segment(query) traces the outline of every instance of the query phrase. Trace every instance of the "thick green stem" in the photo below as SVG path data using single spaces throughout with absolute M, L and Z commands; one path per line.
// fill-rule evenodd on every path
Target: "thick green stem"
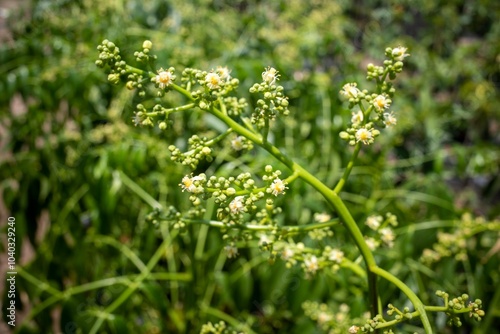
M 420 316 L 422 323 L 427 334 L 432 334 L 433 332 L 430 322 L 426 313 L 425 306 L 415 293 L 403 282 L 393 275 L 381 268 L 374 266 L 376 267 L 369 268 L 370 271 L 384 278 L 392 283 L 398 287 L 410 300 L 414 306 L 416 310 Z
M 350 160 L 344 171 L 343 175 L 339 181 L 338 182 L 333 191 L 338 194 L 342 189 L 346 182 L 354 165 L 356 159 L 360 151 L 361 147 L 361 143 L 358 142 L 355 146 L 354 151 Z

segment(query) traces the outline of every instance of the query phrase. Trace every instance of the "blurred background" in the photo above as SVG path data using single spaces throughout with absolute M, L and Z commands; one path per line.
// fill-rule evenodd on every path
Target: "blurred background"
M 427 304 L 440 303 L 433 293 L 440 288 L 455 296 L 465 292 L 483 300 L 487 316 L 479 326 L 465 318 L 462 329 L 446 327 L 444 315 L 431 315 L 438 333 L 499 333 L 500 324 L 499 253 L 500 181 L 500 3 L 495 0 L 469 1 L 346 1 L 310 0 L 267 1 L 53 0 L 0 1 L 0 241 L 2 277 L 6 271 L 6 217 L 16 217 L 16 254 L 21 273 L 17 277 L 17 333 L 89 333 L 99 310 L 105 309 L 129 286 L 125 283 L 108 284 L 85 291 L 72 291 L 60 299 L 55 292 L 105 279 L 136 275 L 141 271 L 130 259 L 135 257 L 147 263 L 165 238 L 172 238 L 166 258 L 159 261 L 153 272 L 187 273 L 186 277 L 170 280 L 148 278 L 106 320 L 98 333 L 198 333 L 205 322 L 227 320 L 216 310 L 259 333 L 324 333 L 319 323 L 304 315 L 303 303 L 309 300 L 328 304 L 334 314 L 346 302 L 353 318 L 368 310 L 364 282 L 345 269 L 333 274 L 326 271 L 306 280 L 299 266 L 288 270 L 280 260 L 270 265 L 267 254 L 254 247 L 241 248 L 239 258 L 227 261 L 220 255 L 223 244 L 220 231 L 190 225 L 185 233 L 170 233 L 145 219 L 150 210 L 142 190 L 166 207 L 171 204 L 184 211 L 190 203 L 177 184 L 191 171 L 170 161 L 167 147 L 172 143 L 182 146 L 193 133 L 212 135 L 224 129 L 195 111 L 176 115 L 169 130 L 135 128 L 131 122 L 136 102 L 134 93 L 108 83 L 106 74 L 94 65 L 98 54 L 96 47 L 105 38 L 113 41 L 133 64 L 133 54 L 145 39 L 152 40 L 159 67 L 194 67 L 206 70 L 227 65 L 241 82 L 240 95 L 253 102 L 247 91 L 268 65 L 277 68 L 290 100 L 291 115 L 273 125 L 274 143 L 331 187 L 336 183 L 353 151 L 337 135 L 349 124 L 351 113 L 337 94 L 345 83 L 357 81 L 359 87 L 371 89 L 364 72 L 368 63 L 382 64 L 385 47 L 407 46 L 411 55 L 395 83 L 397 90 L 393 108 L 398 118 L 397 128 L 383 133 L 374 145 L 363 150 L 342 196 L 356 219 L 362 223 L 370 213 L 395 213 L 400 223 L 394 248 L 377 252 L 377 262 L 411 286 Z M 317 193 L 299 181 L 291 186 L 281 204 L 286 225 L 310 224 L 314 213 L 331 212 Z M 270 160 L 266 153 L 256 149 L 252 153 L 199 166 L 197 171 L 228 176 L 233 170 L 260 173 Z M 460 235 L 464 241 L 445 245 L 441 257 L 431 264 L 421 260 L 425 249 L 432 249 L 440 234 Z M 341 226 L 332 237 L 321 241 L 341 248 L 351 260 L 358 256 Z M 405 307 L 406 299 L 392 286 L 381 281 L 382 303 Z M 417 331 L 418 320 L 397 328 L 403 334 Z M 174 94 L 167 94 L 166 105 L 180 102 Z M 320 242 L 305 236 L 303 242 L 314 247 Z M 0 332 L 10 333 L 11 328 L 1 322 Z M 2 279 L 2 304 L 8 301 Z M 218 149 L 229 154 L 223 143 Z

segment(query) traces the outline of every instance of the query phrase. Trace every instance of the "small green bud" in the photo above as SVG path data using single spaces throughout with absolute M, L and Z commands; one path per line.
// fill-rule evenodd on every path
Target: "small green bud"
M 153 45 L 153 43 L 149 40 L 145 40 L 143 43 L 142 48 L 145 49 L 152 49 Z
M 163 121 L 159 123 L 159 129 L 162 130 L 166 130 L 167 128 L 167 123 Z
M 204 101 L 200 101 L 199 106 L 200 109 L 205 110 L 209 108 L 209 105 Z
M 339 134 L 340 138 L 345 140 L 348 139 L 350 138 L 348 137 L 350 137 L 348 133 L 344 131 L 341 131 Z
M 113 73 L 112 73 L 108 75 L 108 81 L 113 84 L 118 84 L 120 80 L 120 78 L 119 74 Z

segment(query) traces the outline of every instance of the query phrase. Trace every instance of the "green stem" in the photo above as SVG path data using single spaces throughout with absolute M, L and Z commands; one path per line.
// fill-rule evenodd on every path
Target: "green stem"
M 141 198 L 149 205 L 153 208 L 157 208 L 161 209 L 162 205 L 157 201 L 136 183 L 131 179 L 122 171 L 115 171 L 119 173 L 120 178 L 125 185 L 137 195 Z
M 118 284 L 126 285 L 138 277 L 138 275 L 131 275 L 108 278 L 68 288 L 63 293 L 51 287 L 46 283 L 33 276 L 20 267 L 18 271 L 21 277 L 22 277 L 32 284 L 42 289 L 42 291 L 47 291 L 53 295 L 41 303 L 36 305 L 29 313 L 25 320 L 27 322 L 46 308 L 64 299 L 68 299 L 70 296 Z M 151 273 L 147 280 L 175 280 L 188 281 L 192 280 L 191 274 L 187 273 Z
M 109 314 L 113 312 L 132 295 L 132 294 L 149 275 L 151 275 L 151 271 L 163 255 L 170 245 L 170 242 L 175 236 L 172 237 L 163 241 L 163 242 L 153 255 L 148 263 L 146 267 L 119 297 L 112 303 L 102 312 L 103 316 L 98 317 L 96 321 L 88 334 L 94 334 L 98 332 L 103 323 L 106 319 L 105 315 Z
M 114 238 L 107 236 L 100 236 L 98 237 L 91 237 L 86 241 L 92 242 L 96 244 L 103 243 L 114 247 L 120 251 L 141 271 L 146 269 L 145 265 L 135 253 L 129 248 Z
M 384 278 L 392 283 L 398 287 L 410 300 L 418 313 L 416 315 L 420 316 L 422 323 L 427 334 L 432 334 L 433 332 L 429 319 L 426 312 L 425 306 L 414 292 L 403 282 L 393 275 L 381 268 L 375 266 L 369 268 L 370 271 Z
M 284 235 L 288 234 L 297 233 L 302 233 L 310 231 L 317 229 L 325 228 L 334 226 L 338 224 L 338 219 L 331 220 L 327 222 L 309 224 L 305 225 L 297 226 L 282 226 L 260 225 L 252 224 L 230 225 L 220 221 L 209 220 L 199 219 L 189 219 L 183 218 L 182 221 L 192 224 L 198 224 L 207 225 L 212 227 L 223 228 L 227 228 L 247 230 L 258 231 L 271 231 L 280 230 Z
M 338 182 L 333 191 L 337 194 L 339 194 L 346 182 L 354 165 L 356 159 L 360 151 L 361 147 L 361 143 L 358 142 L 355 146 L 354 151 L 350 160 L 344 171 L 343 175 L 339 181 Z
M 270 127 L 269 121 L 270 120 L 266 118 L 264 119 L 265 123 L 263 130 L 262 139 L 263 139 L 263 143 L 267 143 L 267 140 Z
M 167 115 L 171 113 L 189 110 L 195 107 L 196 106 L 194 103 L 190 103 L 179 107 L 169 108 L 162 108 L 162 110 L 158 112 L 147 112 L 146 115 L 150 117 L 152 117 L 160 115 Z

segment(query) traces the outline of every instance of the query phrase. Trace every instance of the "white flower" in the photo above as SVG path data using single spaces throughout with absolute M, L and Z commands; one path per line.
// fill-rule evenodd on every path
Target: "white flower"
M 364 118 L 363 112 L 360 109 L 359 111 L 355 113 L 353 111 L 351 121 L 353 125 L 358 125 L 362 123 Z
M 390 247 L 392 247 L 394 243 L 393 242 L 395 238 L 394 232 L 389 228 L 384 228 L 379 231 L 379 232 L 381 236 L 381 240 L 385 243 Z
M 241 136 L 239 136 L 231 140 L 231 146 L 234 150 L 239 151 L 243 149 L 244 148 L 243 137 Z
M 378 247 L 378 242 L 373 238 L 366 238 L 365 241 L 369 249 L 373 251 L 374 250 Z
M 344 314 L 349 312 L 350 308 L 346 303 L 342 303 L 339 307 L 339 311 Z
M 194 193 L 198 193 L 203 192 L 203 187 L 196 184 L 196 181 L 203 181 L 206 179 L 202 176 L 200 175 L 192 177 L 186 176 L 183 177 L 180 185 L 182 189 L 182 191 L 186 190 L 186 191 Z
M 279 194 L 283 194 L 288 187 L 286 187 L 286 182 L 278 178 L 276 178 L 268 189 L 273 195 L 278 196 Z
M 373 100 L 373 104 L 375 108 L 379 111 L 389 108 L 390 104 L 390 101 L 386 96 L 382 95 L 377 95 Z
M 225 245 L 224 249 L 228 258 L 233 258 L 237 256 L 238 254 L 238 248 L 233 245 L 235 244 Z
M 231 213 L 236 214 L 241 213 L 244 209 L 245 208 L 244 203 L 244 196 L 237 196 L 230 202 L 229 207 Z
M 380 226 L 381 223 L 383 219 L 383 217 L 381 216 L 371 215 L 373 216 L 369 216 L 366 221 L 365 224 L 373 230 L 377 230 Z
M 374 134 L 372 129 L 361 128 L 356 131 L 355 136 L 357 142 L 362 142 L 366 145 L 368 145 L 374 142 Z
M 330 251 L 329 256 L 329 260 L 336 262 L 340 264 L 342 261 L 344 257 L 344 253 L 341 251 L 337 249 L 334 249 Z
M 407 57 L 410 55 L 406 53 L 407 49 L 407 48 L 399 46 L 399 47 L 393 49 L 392 52 L 392 57 L 397 61 L 403 61 L 405 57 Z
M 305 268 L 307 272 L 314 273 L 319 269 L 319 265 L 318 260 L 316 256 L 312 255 L 312 256 L 306 258 L 304 261 Z
M 360 92 L 361 91 L 357 88 L 357 84 L 355 83 L 348 83 L 344 85 L 342 91 L 341 89 L 340 93 L 348 98 L 356 98 Z
M 231 78 L 230 73 L 231 71 L 226 67 L 224 67 L 218 66 L 215 72 L 219 75 L 220 79 L 226 81 L 226 82 L 230 80 Z
M 314 219 L 318 222 L 323 223 L 328 222 L 331 218 L 332 217 L 328 214 L 324 213 L 315 213 L 314 215 Z
M 325 324 L 326 323 L 333 319 L 332 315 L 325 312 L 320 312 L 317 317 L 317 321 L 319 325 Z
M 360 328 L 357 326 L 354 325 L 352 326 L 348 329 L 348 331 L 350 334 L 354 334 L 358 333 L 358 332 Z
M 393 112 L 389 113 L 385 113 L 383 114 L 385 126 L 389 127 L 393 126 L 397 124 L 397 120 L 393 113 Z
M 282 259 L 286 261 L 292 258 L 294 254 L 294 251 L 290 248 L 286 247 L 288 248 L 283 249 L 283 250 L 281 254 Z
M 211 72 L 206 75 L 205 80 L 206 84 L 209 89 L 216 89 L 220 88 L 220 85 L 222 82 L 221 78 L 218 73 Z
M 158 84 L 161 89 L 163 89 L 168 86 L 175 80 L 175 76 L 169 71 L 165 71 L 162 67 L 156 72 L 158 73 L 153 80 L 154 81 Z
M 265 234 L 261 234 L 259 237 L 259 246 L 262 246 L 270 244 L 272 242 L 272 238 L 269 236 Z
M 274 84 L 275 81 L 278 80 L 280 75 L 279 75 L 277 70 L 275 68 L 269 67 L 262 73 L 262 79 L 270 85 Z

